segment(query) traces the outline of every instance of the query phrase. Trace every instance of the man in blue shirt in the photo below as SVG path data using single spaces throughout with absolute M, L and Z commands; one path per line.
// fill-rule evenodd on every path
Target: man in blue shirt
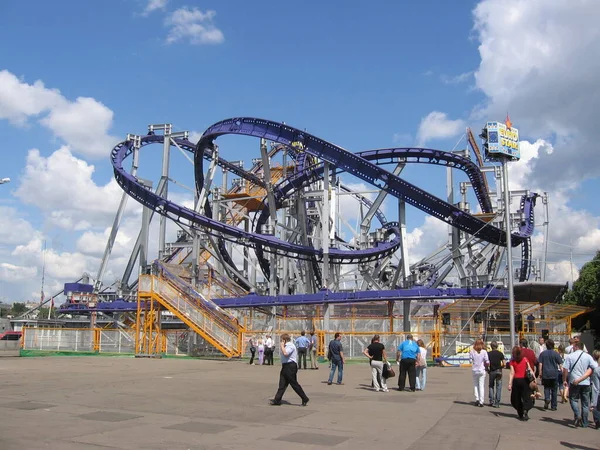
M 282 367 L 280 374 L 279 386 L 276 394 L 273 400 L 270 401 L 270 405 L 277 406 L 281 405 L 282 398 L 288 385 L 291 385 L 293 389 L 302 399 L 302 406 L 306 406 L 309 400 L 297 380 L 297 373 L 298 369 L 297 364 L 297 350 L 288 333 L 281 334 L 281 343 L 280 341 Z
M 565 357 L 563 368 L 563 383 L 565 387 L 569 386 L 569 397 L 570 405 L 573 411 L 575 420 L 575 426 L 578 427 L 588 428 L 589 407 L 591 390 L 590 378 L 597 364 L 590 355 L 586 353 L 580 348 L 583 345 L 578 341 L 573 342 L 573 351 Z M 579 400 L 581 404 L 581 415 L 577 404 Z
M 407 372 L 409 378 L 410 392 L 416 392 L 416 360 L 419 348 L 412 335 L 408 334 L 405 341 L 404 341 L 399 345 L 397 350 L 396 361 L 400 363 L 400 371 L 398 385 L 398 389 L 404 392 Z
M 546 349 L 540 353 L 538 360 L 538 371 L 542 379 L 542 383 L 544 387 L 544 394 L 545 400 L 544 409 L 547 410 L 550 404 L 552 412 L 557 410 L 558 382 L 558 374 L 562 372 L 562 366 L 563 362 L 561 357 L 554 349 L 554 341 L 551 339 L 547 339 L 545 343 Z
M 334 336 L 334 340 L 330 341 L 328 351 L 328 358 L 331 363 L 331 369 L 328 381 L 328 386 L 332 384 L 336 368 L 338 369 L 337 385 L 341 385 L 342 384 L 344 360 L 343 348 L 341 342 L 341 333 L 337 332 Z
M 298 361 L 298 368 L 301 369 L 302 365 L 305 370 L 307 367 L 307 357 L 308 349 L 310 344 L 310 340 L 305 336 L 305 330 L 301 331 L 301 336 L 297 338 L 295 344 L 297 348 L 299 360 Z

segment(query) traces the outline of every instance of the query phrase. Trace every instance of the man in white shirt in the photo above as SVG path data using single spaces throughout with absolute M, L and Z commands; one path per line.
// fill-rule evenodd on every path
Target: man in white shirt
M 545 341 L 543 337 L 540 337 L 538 340 L 538 345 L 535 350 L 536 358 L 539 358 L 540 354 L 547 349 L 546 346 Z
M 297 380 L 298 367 L 297 362 L 298 355 L 296 347 L 287 333 L 283 333 L 280 338 L 281 357 L 282 367 L 280 374 L 279 387 L 273 400 L 270 401 L 270 405 L 275 406 L 281 405 L 281 401 L 287 387 L 291 385 L 293 390 L 299 395 L 302 400 L 302 406 L 306 406 L 309 400 Z
M 575 426 L 586 428 L 588 427 L 589 406 L 590 401 L 591 387 L 590 378 L 594 370 L 598 365 L 589 354 L 579 348 L 581 344 L 578 340 L 573 343 L 573 351 L 565 357 L 563 368 L 563 383 L 564 387 L 569 387 L 569 401 L 574 414 Z M 581 414 L 578 405 L 578 400 L 581 404 Z
M 580 336 L 578 335 L 569 339 L 569 344 L 570 344 L 565 350 L 565 354 L 569 354 L 573 352 L 573 345 L 575 342 L 580 343 Z M 584 343 L 583 345 L 579 345 L 579 348 L 583 350 L 584 352 L 588 352 L 587 348 L 586 347 Z
M 273 365 L 273 364 L 274 343 L 271 335 L 267 335 L 267 337 L 265 341 L 265 360 L 263 364 L 268 365 Z

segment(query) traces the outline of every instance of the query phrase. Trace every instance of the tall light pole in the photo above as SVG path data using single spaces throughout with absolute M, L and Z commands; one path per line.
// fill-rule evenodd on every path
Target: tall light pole
M 511 352 L 515 345 L 515 316 L 514 293 L 513 276 L 512 253 L 512 239 L 511 232 L 510 209 L 510 197 L 508 177 L 508 163 L 509 159 L 506 157 L 502 163 L 503 171 L 504 199 L 504 209 L 506 237 L 506 243 L 507 247 L 506 251 L 507 259 L 507 276 L 509 299 L 509 318 L 510 334 Z
M 507 266 L 507 280 L 509 299 L 509 315 L 510 341 L 511 349 L 515 347 L 515 305 L 513 280 L 512 251 L 511 221 L 510 218 L 510 197 L 508 177 L 508 161 L 520 160 L 519 135 L 518 129 L 513 127 L 507 114 L 505 123 L 497 122 L 487 122 L 481 136 L 483 139 L 483 146 L 486 158 L 489 160 L 501 162 L 503 170 L 504 217 L 505 221 Z
M 11 181 L 10 178 L 3 178 L 1 179 L 0 180 L 0 184 L 5 184 L 10 182 Z

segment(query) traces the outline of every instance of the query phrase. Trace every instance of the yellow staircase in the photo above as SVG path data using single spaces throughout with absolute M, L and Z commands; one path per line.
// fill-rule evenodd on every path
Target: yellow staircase
M 140 275 L 138 289 L 138 318 L 136 350 L 138 354 L 150 355 L 160 353 L 161 345 L 156 343 L 161 331 L 157 312 L 161 309 L 167 309 L 186 324 L 189 328 L 200 335 L 204 340 L 212 345 L 224 355 L 230 358 L 235 357 L 240 357 L 242 353 L 242 334 L 244 330 L 239 324 L 235 318 L 191 288 L 179 283 L 174 282 L 162 276 L 150 275 Z

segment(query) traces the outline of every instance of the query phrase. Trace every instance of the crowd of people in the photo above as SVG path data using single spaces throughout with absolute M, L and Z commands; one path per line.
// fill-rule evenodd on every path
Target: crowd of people
M 525 421 L 529 420 L 529 413 L 537 399 L 544 399 L 544 410 L 557 411 L 559 396 L 562 404 L 569 401 L 574 417 L 574 426 L 588 428 L 591 411 L 596 429 L 600 429 L 600 405 L 599 401 L 600 381 L 600 351 L 596 350 L 590 355 L 577 336 L 569 340 L 569 347 L 556 346 L 551 338 L 539 338 L 538 354 L 529 348 L 528 341 L 523 339 L 512 349 L 508 365 L 510 369 L 508 388 L 512 407 L 516 410 L 519 420 Z M 498 350 L 498 343 L 494 341 L 490 342 L 491 351 L 487 351 L 482 340 L 476 340 L 469 355 L 472 367 L 475 401 L 475 406 L 484 407 L 484 389 L 486 374 L 489 374 L 488 392 L 489 406 L 499 407 L 501 398 L 502 384 L 502 371 L 506 355 Z
M 508 385 L 511 406 L 516 410 L 519 420 L 527 421 L 536 399 L 544 399 L 544 410 L 557 411 L 559 398 L 563 404 L 569 402 L 573 412 L 575 427 L 588 427 L 590 423 L 589 417 L 591 411 L 596 430 L 600 428 L 600 350 L 595 350 L 591 356 L 578 337 L 573 337 L 566 348 L 549 338 L 540 338 L 536 351 L 529 348 L 528 341 L 523 339 L 512 349 L 510 359 L 500 351 L 498 341 L 490 342 L 488 351 L 483 340 L 477 338 L 469 354 L 476 407 L 485 407 L 485 381 L 488 377 L 487 405 L 499 409 L 501 402 L 504 370 L 508 367 L 510 371 Z M 286 332 L 280 336 L 281 367 L 279 387 L 271 405 L 279 405 L 289 384 L 300 397 L 304 407 L 309 400 L 297 379 L 297 373 L 301 366 L 306 369 L 306 356 L 310 354 L 311 368 L 317 369 L 318 341 L 313 330 L 307 337 L 304 331 L 294 342 Z M 399 369 L 398 390 L 405 391 L 408 377 L 408 391 L 413 392 L 425 389 L 427 378 L 427 347 L 421 339 L 415 341 L 409 333 L 396 350 L 395 359 Z M 363 352 L 369 363 L 373 391 L 389 392 L 388 380 L 396 375 L 384 346 L 380 341 L 380 336 L 376 334 Z M 330 364 L 330 371 L 327 384 L 332 386 L 337 371 L 336 384 L 343 385 L 345 358 L 341 341 L 342 335 L 338 331 L 327 347 L 327 358 Z M 266 340 L 250 338 L 251 365 L 257 350 L 259 364 L 263 364 L 262 355 L 275 346 L 272 338 L 268 335 Z

